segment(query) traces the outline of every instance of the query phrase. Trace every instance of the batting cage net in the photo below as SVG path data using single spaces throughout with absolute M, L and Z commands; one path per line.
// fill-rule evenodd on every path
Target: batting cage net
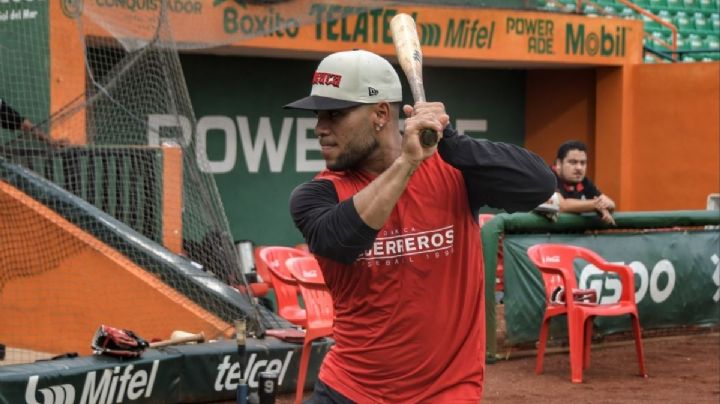
M 250 332 L 288 326 L 250 295 L 239 258 L 206 157 L 196 156 L 195 119 L 179 61 L 178 50 L 216 47 L 271 32 L 271 27 L 247 33 L 239 29 L 233 34 L 209 32 L 195 40 L 175 37 L 173 25 L 182 25 L 187 36 L 189 27 L 209 27 L 200 14 L 178 8 L 217 6 L 223 0 L 203 1 L 148 0 L 111 8 L 102 2 L 65 1 L 0 2 L 0 100 L 0 216 L 0 341 L 7 357 L 0 365 L 26 362 L 68 353 L 89 354 L 91 337 L 101 323 L 132 330 L 146 338 L 166 338 L 174 330 L 203 331 L 208 338 L 232 338 L 234 319 L 247 317 Z M 274 6 L 293 16 L 293 8 L 308 6 L 302 2 L 286 2 Z M 239 10 L 269 5 L 237 2 Z M 240 185 L 237 192 L 256 192 Z
M 365 1 L 362 7 L 349 1 L 153 0 L 131 1 L 29 0 L 0 2 L 0 240 L 0 350 L 6 357 L 0 364 L 22 363 L 69 353 L 90 354 L 92 336 L 101 324 L 128 329 L 148 339 L 167 337 L 174 330 L 202 331 L 209 338 L 232 338 L 234 319 L 246 317 L 250 333 L 289 326 L 250 294 L 245 274 L 252 270 L 237 253 L 202 140 L 195 137 L 196 121 L 179 59 L 179 52 L 222 52 L 223 46 L 254 38 L 295 32 L 303 24 L 319 24 L 319 19 L 341 19 L 356 14 L 370 17 L 374 8 L 411 2 Z M 528 2 L 491 2 L 455 1 L 453 5 L 526 6 Z M 237 183 L 237 192 L 260 192 Z

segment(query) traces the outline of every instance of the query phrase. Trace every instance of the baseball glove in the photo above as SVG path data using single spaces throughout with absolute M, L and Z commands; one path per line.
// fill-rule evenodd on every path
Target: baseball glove
M 91 345 L 94 354 L 100 355 L 101 354 L 120 357 L 139 357 L 144 350 L 148 347 L 148 343 L 143 339 L 130 330 L 125 330 L 103 325 L 101 325 L 95 334 Z

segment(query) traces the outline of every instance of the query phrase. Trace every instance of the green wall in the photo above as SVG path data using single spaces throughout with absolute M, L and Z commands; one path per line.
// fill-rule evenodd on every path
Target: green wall
M 12 1 L 0 1 L 0 97 L 15 109 L 36 124 L 44 123 L 49 114 L 49 76 L 48 1 Z M 19 133 L 0 129 L 0 143 L 5 143 L 21 135 Z
M 206 154 L 208 160 L 215 165 L 214 174 L 235 240 L 249 239 L 260 245 L 274 244 L 291 245 L 302 242 L 301 235 L 294 227 L 288 211 L 288 196 L 295 186 L 310 179 L 324 166 L 320 153 L 311 147 L 317 143 L 313 137 L 314 116 L 308 112 L 283 110 L 282 105 L 309 94 L 311 77 L 318 61 L 200 55 L 181 55 L 181 61 L 197 121 L 202 130 L 194 130 L 196 142 L 199 131 L 206 140 L 206 148 L 199 147 L 196 154 Z M 470 123 L 476 127 L 486 127 L 486 131 L 467 131 L 471 135 L 523 145 L 525 71 L 427 67 L 423 73 L 428 99 L 444 101 L 454 124 Z M 268 153 L 268 148 L 258 149 L 259 140 L 272 140 L 272 149 L 277 149 L 277 153 Z M 405 92 L 404 101 L 412 100 L 410 94 Z M 299 125 L 307 129 L 298 132 Z

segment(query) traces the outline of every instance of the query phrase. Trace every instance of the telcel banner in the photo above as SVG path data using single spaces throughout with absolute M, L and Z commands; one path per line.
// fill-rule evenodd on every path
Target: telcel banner
M 654 329 L 692 325 L 704 325 L 717 324 L 720 320 L 720 234 L 715 230 L 709 231 L 607 234 L 587 236 L 581 235 L 531 235 L 507 234 L 504 243 L 505 312 L 508 342 L 512 344 L 534 341 L 539 338 L 539 330 L 545 307 L 544 287 L 538 269 L 529 261 L 527 250 L 530 246 L 541 243 L 555 243 L 575 245 L 591 249 L 610 262 L 629 265 L 635 274 L 635 296 L 643 329 Z M 583 261 L 576 261 L 575 270 L 579 288 L 591 288 L 597 290 L 599 303 L 613 303 L 619 299 L 621 291 L 620 281 L 614 274 L 605 272 Z M 630 329 L 629 316 L 596 318 L 595 323 L 597 333 L 606 334 Z M 551 335 L 563 334 L 565 327 L 562 320 L 554 320 L 551 324 Z

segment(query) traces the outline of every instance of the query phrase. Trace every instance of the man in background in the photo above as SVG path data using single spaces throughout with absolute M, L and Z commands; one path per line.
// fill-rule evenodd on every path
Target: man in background
M 614 201 L 600 191 L 586 175 L 587 167 L 587 148 L 585 144 L 576 140 L 570 140 L 560 146 L 557 153 L 554 170 L 557 177 L 557 192 L 560 196 L 559 201 L 559 208 L 561 212 L 579 213 L 596 212 L 605 223 L 616 225 L 612 213 L 616 207 Z

